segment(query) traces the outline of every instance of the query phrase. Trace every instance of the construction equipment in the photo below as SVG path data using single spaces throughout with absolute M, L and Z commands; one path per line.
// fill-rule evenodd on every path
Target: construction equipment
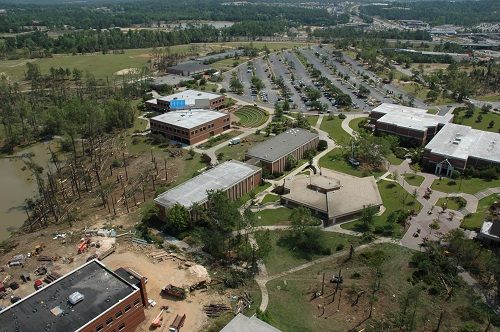
M 85 238 L 84 240 L 83 238 L 79 246 L 78 253 L 79 254 L 83 253 L 83 252 L 87 251 L 89 245 L 91 241 L 90 238 Z
M 184 314 L 183 316 L 177 315 L 173 322 L 170 326 L 169 328 L 169 332 L 179 332 L 179 331 L 184 324 L 185 318 L 186 320 L 186 315 Z
M 192 291 L 202 289 L 207 289 L 207 281 L 208 280 L 204 279 L 200 281 L 191 285 L 189 288 L 190 292 L 194 292 Z
M 171 284 L 168 285 L 163 287 L 162 289 L 162 293 L 167 295 L 171 295 L 178 298 L 183 299 L 185 299 L 187 295 L 187 291 L 183 288 L 175 286 Z
M 168 309 L 168 306 L 162 306 L 161 309 L 160 313 L 152 320 L 151 327 L 158 327 L 162 325 L 163 317 L 161 317 L 161 316 L 164 311 Z

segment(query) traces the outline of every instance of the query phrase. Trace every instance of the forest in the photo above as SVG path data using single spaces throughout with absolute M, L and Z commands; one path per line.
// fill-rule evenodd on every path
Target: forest
M 480 0 L 478 1 L 431 1 L 409 2 L 395 2 L 383 6 L 371 4 L 371 5 L 360 6 L 360 11 L 364 14 L 371 16 L 379 16 L 382 18 L 392 20 L 421 20 L 428 23 L 433 26 L 446 24 L 450 24 L 467 27 L 471 27 L 483 22 L 498 22 L 498 13 L 500 9 L 500 2 L 495 0 Z

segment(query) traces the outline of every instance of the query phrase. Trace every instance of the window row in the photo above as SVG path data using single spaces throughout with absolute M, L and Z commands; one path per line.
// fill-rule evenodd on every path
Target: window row
M 113 317 L 110 317 L 106 319 L 106 326 L 110 326 L 113 322 Z M 134 307 L 138 307 L 140 303 L 140 299 L 136 298 L 133 303 Z M 96 327 L 96 332 L 98 332 L 104 329 L 104 324 L 101 324 Z M 122 311 L 120 310 L 115 314 L 115 318 L 118 319 L 123 315 Z M 126 313 L 130 311 L 132 307 L 129 303 L 124 309 L 125 314 Z M 125 327 L 125 323 L 121 323 L 119 327 L 118 328 L 121 332 Z M 112 331 L 116 332 L 116 329 Z

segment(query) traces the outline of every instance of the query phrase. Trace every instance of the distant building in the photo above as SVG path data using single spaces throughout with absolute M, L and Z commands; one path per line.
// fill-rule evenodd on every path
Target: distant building
M 446 174 L 446 176 L 451 176 L 454 170 L 464 171 L 467 166 L 479 167 L 484 166 L 500 166 L 500 134 L 496 133 L 472 129 L 471 127 L 455 124 L 447 124 L 435 136 L 424 149 L 423 164 L 435 169 L 435 174 Z
M 300 206 L 306 207 L 311 210 L 312 214 L 324 220 L 326 226 L 339 222 L 353 219 L 359 216 L 365 206 L 370 205 L 374 206 L 378 208 L 383 204 L 374 176 L 359 178 L 322 168 L 321 173 L 308 176 L 304 175 L 300 175 L 296 176 L 291 179 L 285 179 L 284 184 L 285 191 L 281 198 L 281 204 L 293 208 Z
M 73 331 L 90 332 L 133 332 L 145 319 L 144 306 L 148 306 L 147 295 L 143 296 L 139 288 L 131 284 L 110 270 L 98 260 L 93 260 L 79 267 L 57 280 L 0 312 L 0 331 L 40 331 L 63 332 Z M 138 281 L 145 288 L 145 279 Z
M 220 332 L 281 332 L 281 331 L 262 321 L 257 318 L 256 316 L 248 317 L 240 313 L 231 320 Z
M 262 166 L 267 168 L 271 173 L 276 172 L 281 172 L 285 170 L 288 156 L 293 155 L 298 160 L 303 158 L 305 152 L 312 149 L 316 149 L 319 142 L 319 135 L 308 130 L 299 128 L 292 128 L 250 149 L 245 155 L 245 160 L 254 163 L 260 162 Z
M 191 145 L 196 144 L 211 137 L 219 134 L 226 130 L 230 129 L 230 114 L 215 111 L 195 109 L 196 110 L 186 110 L 170 112 L 159 115 L 150 119 L 150 126 L 152 134 L 160 134 L 172 140 L 185 144 Z
M 482 225 L 481 229 L 477 235 L 477 239 L 483 244 L 491 248 L 495 248 L 497 253 L 498 253 L 500 246 L 500 220 L 492 221 L 487 221 L 485 220 Z
M 427 113 L 427 110 L 386 103 L 381 104 L 370 112 L 370 124 L 374 125 L 376 131 L 397 135 L 411 142 L 418 146 L 423 146 L 433 138 L 445 124 L 452 122 L 454 116 L 450 113 L 443 116 Z
M 223 163 L 171 189 L 161 194 L 154 200 L 160 209 L 160 213 L 164 218 L 166 209 L 178 204 L 190 209 L 194 203 L 205 205 L 208 197 L 207 191 L 212 190 L 222 190 L 226 192 L 230 200 L 235 200 L 259 186 L 261 182 L 261 168 L 238 161 L 234 160 L 230 160 Z
M 190 109 L 194 109 L 198 108 L 219 110 L 224 108 L 225 99 L 225 95 L 195 90 L 186 90 L 177 93 L 149 100 L 145 104 L 148 110 L 159 112 L 166 112 L 175 110 Z
M 211 69 L 212 67 L 208 65 L 201 64 L 196 62 L 187 62 L 181 64 L 169 67 L 166 68 L 166 73 L 168 73 L 176 75 L 186 76 L 190 76 L 198 74 L 201 74 Z

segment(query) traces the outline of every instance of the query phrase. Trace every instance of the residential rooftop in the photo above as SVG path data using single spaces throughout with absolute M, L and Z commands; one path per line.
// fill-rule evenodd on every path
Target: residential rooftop
M 319 137 L 317 134 L 305 129 L 298 128 L 294 128 L 286 131 L 254 147 L 249 150 L 246 154 L 247 156 L 271 162 L 273 162 L 283 157 L 292 152 L 301 146 Z
M 362 209 L 364 205 L 368 205 L 379 206 L 383 204 L 376 182 L 373 176 L 360 178 L 322 168 L 321 175 L 299 175 L 285 181 L 285 187 L 290 189 L 290 193 L 282 196 L 302 204 L 322 211 L 331 218 L 353 213 Z M 330 190 L 326 194 L 308 188 L 309 184 Z
M 207 193 L 208 190 L 226 190 L 232 186 L 255 173 L 260 172 L 261 168 L 238 161 L 234 160 L 230 160 L 223 163 L 185 182 L 169 190 L 158 196 L 155 200 L 156 203 L 167 208 L 179 203 L 189 209 L 195 203 L 203 204 L 208 198 Z
M 154 120 L 167 124 L 173 125 L 184 128 L 188 129 L 195 128 L 209 122 L 214 121 L 227 115 L 227 113 L 223 113 L 215 111 L 203 109 L 195 109 L 191 110 L 181 110 L 173 112 L 167 112 L 152 118 Z
M 479 159 L 492 161 L 500 163 L 500 134 L 496 133 L 472 129 L 471 127 L 450 123 L 443 127 L 427 145 L 425 149 L 430 150 L 434 154 L 438 154 L 450 158 L 466 160 L 470 157 Z
M 386 103 L 384 103 L 372 110 L 372 112 L 386 114 L 377 120 L 378 123 L 384 123 L 388 124 L 420 131 L 425 131 L 431 127 L 435 127 L 441 124 L 443 125 L 450 122 L 453 118 L 453 114 L 447 114 L 443 116 L 427 113 L 427 110 Z
M 0 313 L 0 331 L 20 331 L 49 330 L 53 332 L 60 332 L 77 331 L 93 320 L 137 291 L 138 288 L 127 283 L 97 260 L 93 260 L 70 272 L 54 282 L 49 284 L 27 297 L 12 305 Z M 68 302 L 68 297 L 75 292 L 81 293 L 85 298 L 79 303 L 72 305 Z

